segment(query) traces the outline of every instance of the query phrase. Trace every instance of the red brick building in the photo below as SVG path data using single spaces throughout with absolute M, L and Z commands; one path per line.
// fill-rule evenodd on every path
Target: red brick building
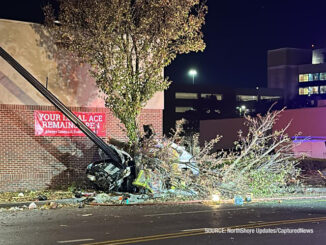
M 82 181 L 85 177 L 85 167 L 91 162 L 98 159 L 98 149 L 86 136 L 35 136 L 35 111 L 58 111 L 42 95 L 0 57 L 0 138 L 1 142 L 0 153 L 0 191 L 28 190 L 60 187 L 69 185 L 74 182 Z M 0 46 L 10 54 L 40 81 L 47 85 L 49 90 L 74 112 L 88 112 L 95 113 L 99 112 L 104 114 L 105 140 L 111 137 L 119 139 L 126 139 L 122 125 L 104 105 L 103 99 L 96 86 L 93 78 L 89 75 L 87 65 L 67 63 L 67 74 L 59 74 L 59 62 L 50 56 L 44 43 L 46 39 L 46 33 L 39 25 L 23 22 L 0 20 Z M 158 134 L 162 134 L 162 118 L 164 106 L 163 93 L 157 93 L 148 103 L 141 113 L 140 120 L 141 124 L 152 124 Z

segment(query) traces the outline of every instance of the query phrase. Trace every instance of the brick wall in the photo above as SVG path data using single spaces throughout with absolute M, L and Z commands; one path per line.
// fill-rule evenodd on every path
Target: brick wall
M 55 111 L 56 109 L 51 106 L 36 106 L 12 105 L 0 104 L 0 140 L 1 144 L 0 151 L 0 191 L 36 190 L 48 188 L 56 188 L 69 185 L 75 182 L 81 182 L 85 180 L 85 167 L 91 162 L 99 159 L 97 146 L 86 137 L 46 137 L 34 135 L 34 119 L 33 114 L 34 110 L 42 110 Z M 110 137 L 116 138 L 121 140 L 126 138 L 121 125 L 118 120 L 114 117 L 110 111 L 104 108 L 76 107 L 71 107 L 71 111 L 94 112 L 106 112 L 106 121 L 107 137 L 103 139 L 106 140 Z M 162 110 L 158 109 L 144 109 L 141 114 L 140 119 L 141 125 L 146 124 L 152 124 L 157 134 L 162 135 Z

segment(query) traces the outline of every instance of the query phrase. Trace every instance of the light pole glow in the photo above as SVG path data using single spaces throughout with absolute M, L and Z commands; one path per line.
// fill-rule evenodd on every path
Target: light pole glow
M 191 69 L 191 71 L 190 69 L 188 73 L 191 77 L 192 75 L 193 84 L 194 86 L 194 79 L 197 74 L 197 71 L 195 69 Z

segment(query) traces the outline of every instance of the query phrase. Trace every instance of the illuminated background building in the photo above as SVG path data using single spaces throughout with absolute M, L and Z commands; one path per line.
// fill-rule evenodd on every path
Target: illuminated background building
M 168 134 L 169 130 L 174 127 L 177 120 L 184 118 L 189 122 L 189 125 L 195 132 L 199 131 L 199 120 L 230 118 L 240 117 L 246 114 L 254 115 L 258 113 L 265 113 L 272 104 L 277 101 L 278 103 L 277 108 L 283 107 L 283 90 L 277 88 L 273 89 L 265 88 L 225 88 L 199 85 L 189 86 L 179 85 L 176 83 L 172 83 L 170 87 L 165 93 L 164 125 L 164 133 Z
M 313 50 L 289 48 L 283 48 L 279 49 L 268 51 L 268 88 L 279 88 L 283 89 L 284 93 L 285 104 L 292 108 L 297 108 L 311 106 L 320 106 L 324 104 L 323 99 L 326 99 L 326 76 L 325 49 L 319 49 Z

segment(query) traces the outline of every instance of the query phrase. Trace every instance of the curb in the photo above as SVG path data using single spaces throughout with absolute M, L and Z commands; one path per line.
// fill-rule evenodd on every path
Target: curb
M 269 198 L 265 198 L 253 199 L 252 202 L 259 202 L 279 200 L 299 200 L 304 199 L 302 200 L 307 199 L 326 199 L 326 196 L 324 195 L 322 196 L 309 196 L 293 197 L 281 197 Z
M 206 199 L 206 200 L 179 201 L 175 202 L 171 201 L 165 202 L 143 202 L 126 204 L 110 203 L 88 203 L 85 205 L 92 206 L 144 206 L 165 205 L 175 205 L 198 204 L 216 205 L 221 204 L 233 204 L 235 200 L 231 199 L 227 199 L 221 200 L 216 203 L 211 200 Z M 77 204 L 81 202 L 87 198 L 71 198 L 69 199 L 48 200 L 42 201 L 32 201 L 12 203 L 0 203 L 0 208 L 21 207 L 25 205 L 26 206 L 33 202 L 38 206 L 41 206 L 51 202 L 55 202 L 59 204 Z M 296 200 L 320 199 L 326 199 L 326 195 L 321 196 L 312 196 L 290 197 L 284 197 L 266 198 L 262 198 L 252 199 L 250 203 L 254 203 L 270 201 Z
M 143 206 L 164 205 L 172 205 L 193 204 L 204 204 L 208 205 L 229 204 L 234 204 L 234 200 L 232 199 L 223 199 L 225 200 L 221 200 L 218 202 L 214 202 L 211 200 L 199 200 L 187 201 L 175 202 L 171 201 L 167 202 L 157 202 L 155 203 L 151 202 L 135 203 L 125 204 L 103 203 L 89 203 L 85 205 L 94 206 Z M 270 201 L 292 200 L 316 199 L 326 199 L 326 196 L 304 196 L 302 197 L 282 197 L 268 198 L 264 198 L 252 199 L 252 201 L 246 203 L 256 203 Z M 235 205 L 238 206 L 242 206 L 240 205 Z
M 147 202 L 137 203 L 123 204 L 105 203 L 89 203 L 85 205 L 94 206 L 145 206 L 164 205 L 173 205 L 192 204 L 203 204 L 209 200 L 193 200 L 191 201 L 183 201 L 175 202 L 171 201 L 167 202 Z

